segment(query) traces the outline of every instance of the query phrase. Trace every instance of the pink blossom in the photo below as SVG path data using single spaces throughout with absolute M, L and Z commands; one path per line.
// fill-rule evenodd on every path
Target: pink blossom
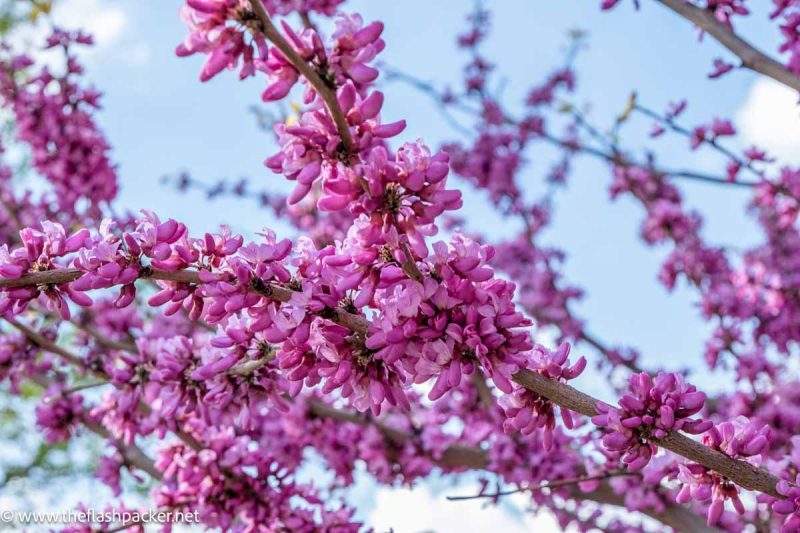
M 603 445 L 609 450 L 622 453 L 622 461 L 631 471 L 641 470 L 650 460 L 657 450 L 657 444 L 650 438 L 659 439 L 664 438 L 669 431 L 681 431 L 693 434 L 699 434 L 705 431 L 713 424 L 709 421 L 689 418 L 702 410 L 706 397 L 704 393 L 698 392 L 694 386 L 686 384 L 680 375 L 672 373 L 659 373 L 654 379 L 648 374 L 644 372 L 630 376 L 629 391 L 619 401 L 619 408 L 611 407 L 603 403 L 598 403 L 597 407 L 598 415 L 592 418 L 593 423 L 610 431 L 602 438 Z

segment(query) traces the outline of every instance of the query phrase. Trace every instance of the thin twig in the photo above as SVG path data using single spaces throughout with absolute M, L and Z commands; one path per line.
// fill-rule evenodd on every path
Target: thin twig
M 231 368 L 227 372 L 227 374 L 233 376 L 250 376 L 257 370 L 267 365 L 276 358 L 276 351 L 271 346 L 267 353 L 259 359 L 252 360 L 241 363 Z
M 111 382 L 107 380 L 102 381 L 90 382 L 84 384 L 76 385 L 68 389 L 64 389 L 60 391 L 58 395 L 45 398 L 45 403 L 50 403 L 54 401 L 59 398 L 85 390 L 96 388 L 110 384 Z
M 97 343 L 107 348 L 114 350 L 124 351 L 137 354 L 138 350 L 136 346 L 133 342 L 118 341 L 105 335 L 96 328 L 90 324 L 82 324 L 76 321 L 72 321 L 74 326 L 79 329 L 84 331 L 97 341 Z
M 44 350 L 60 356 L 74 366 L 81 368 L 85 367 L 84 361 L 78 356 L 59 346 L 31 328 L 13 318 L 3 317 L 7 322 L 26 336 L 32 344 Z
M 655 111 L 637 103 L 633 106 L 633 110 L 642 114 L 656 121 L 662 125 L 683 136 L 690 139 L 694 136 L 692 131 L 670 119 L 661 115 Z M 752 162 L 746 161 L 726 147 L 718 143 L 716 139 L 704 139 L 702 143 L 711 147 L 743 168 L 753 173 L 759 181 L 763 180 L 764 176 L 762 172 L 753 167 Z M 728 180 L 734 183 L 740 182 L 738 180 Z M 749 182 L 741 182 L 746 184 Z
M 404 256 L 404 260 L 401 266 L 406 275 L 416 281 L 421 283 L 424 279 L 424 277 L 418 267 L 408 244 L 404 242 L 402 245 L 402 252 Z
M 546 482 L 530 487 L 520 487 L 515 489 L 504 491 L 499 490 L 493 493 L 483 493 L 475 495 L 463 496 L 447 496 L 447 500 L 452 501 L 462 501 L 486 498 L 496 498 L 526 492 L 534 492 L 546 489 L 552 489 L 572 485 L 576 485 L 584 482 L 593 481 L 600 481 L 615 477 L 632 476 L 640 476 L 640 472 L 621 471 L 618 470 L 591 476 L 582 476 L 574 478 L 558 480 L 550 482 Z
M 643 166 L 628 158 L 618 151 L 605 151 L 567 139 L 562 139 L 546 132 L 539 137 L 554 145 L 571 152 L 593 156 L 619 166 L 627 167 L 632 166 Z M 659 168 L 650 168 L 654 173 L 679 178 L 683 178 L 718 185 L 749 188 L 755 187 L 758 183 L 741 181 L 732 182 L 726 178 L 687 170 Z M 438 102 L 442 104 L 442 97 L 437 88 L 430 83 L 400 71 L 392 70 L 386 79 L 396 79 L 415 87 Z M 466 104 L 458 98 L 445 104 L 473 116 L 481 116 L 480 110 Z M 518 126 L 518 121 L 509 116 L 503 116 L 504 122 L 510 125 Z

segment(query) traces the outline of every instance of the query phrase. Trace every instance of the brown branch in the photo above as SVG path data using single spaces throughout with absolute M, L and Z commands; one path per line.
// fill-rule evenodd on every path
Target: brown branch
M 494 405 L 495 399 L 491 389 L 486 381 L 485 376 L 480 372 L 474 372 L 472 375 L 472 383 L 476 391 L 478 399 L 483 407 L 490 407 Z
M 274 44 L 313 87 L 323 100 L 335 124 L 344 148 L 347 154 L 351 154 L 354 147 L 353 141 L 346 118 L 339 105 L 334 88 L 330 87 L 314 69 L 297 52 L 292 46 L 281 34 L 273 24 L 269 15 L 260 0 L 249 0 L 253 10 L 261 24 L 261 30 L 265 37 Z
M 717 472 L 743 487 L 761 492 L 777 498 L 784 498 L 776 491 L 777 478 L 771 474 L 744 461 L 731 458 L 678 432 L 670 431 L 665 438 L 650 438 L 654 443 L 677 454 Z M 537 373 L 522 369 L 513 376 L 514 381 L 531 391 L 535 392 L 563 408 L 591 417 L 597 414 L 596 405 L 600 401 L 566 384 L 549 379 Z
M 102 387 L 111 383 L 111 382 L 107 380 L 102 381 L 90 382 L 73 386 L 68 389 L 61 390 L 57 396 L 49 397 L 45 399 L 45 403 L 50 403 L 58 398 L 64 397 L 78 392 L 94 388 Z
M 118 448 L 126 463 L 134 466 L 150 475 L 154 480 L 159 481 L 163 479 L 162 473 L 157 469 L 153 460 L 144 453 L 141 449 L 134 445 L 127 445 L 117 441 L 105 427 L 96 422 L 89 420 L 82 420 L 85 427 L 99 436 L 116 442 Z
M 110 349 L 115 350 L 130 352 L 134 353 L 138 351 L 136 345 L 132 342 L 119 341 L 108 337 L 101 332 L 96 328 L 90 324 L 83 324 L 73 321 L 73 325 L 77 328 L 84 331 L 97 341 L 98 344 Z
M 648 509 L 640 512 L 670 527 L 677 532 L 708 533 L 719 532 L 719 529 L 707 525 L 705 517 L 686 508 L 670 502 L 666 504 L 663 511 Z M 609 484 L 603 483 L 591 493 L 587 493 L 585 497 L 599 504 L 626 507 L 624 496 L 617 495 Z M 571 492 L 578 492 L 578 488 L 573 488 Z
M 20 231 L 25 227 L 21 223 L 17 209 L 17 208 L 7 201 L 0 194 L 0 204 L 4 208 L 14 224 L 17 230 Z
M 81 423 L 88 429 L 102 438 L 115 442 L 126 463 L 135 467 L 149 474 L 154 480 L 162 480 L 162 474 L 155 466 L 155 462 L 150 458 L 139 448 L 135 444 L 128 445 L 121 442 L 114 438 L 106 428 L 97 422 L 89 419 L 82 418 Z M 43 374 L 35 374 L 29 378 L 44 389 L 48 389 L 54 382 L 51 378 Z
M 578 335 L 579 340 L 586 342 L 604 356 L 612 365 L 616 363 L 616 358 L 613 353 L 613 350 L 607 346 L 601 341 L 585 330 L 583 328 Z M 640 373 L 644 371 L 636 362 L 625 358 L 620 355 L 619 357 L 621 365 L 626 367 L 634 373 Z
M 17 279 L 0 279 L 0 289 L 25 287 L 36 285 L 59 285 L 72 282 L 80 278 L 84 274 L 77 269 L 67 268 L 51 270 L 33 273 L 25 275 Z M 163 271 L 150 268 L 145 268 L 140 272 L 139 279 L 146 279 L 163 280 L 197 284 L 201 283 L 198 272 L 189 270 L 169 271 Z
M 788 87 L 800 92 L 800 79 L 779 62 L 759 50 L 735 33 L 732 28 L 717 20 L 712 12 L 693 5 L 685 0 L 655 0 L 677 14 L 693 23 L 706 33 L 710 35 L 723 46 L 739 58 L 743 67 L 764 75 Z
M 402 446 L 412 437 L 404 432 L 365 415 L 358 413 L 342 411 L 311 397 L 308 401 L 309 412 L 314 416 L 352 423 L 363 426 L 370 425 L 375 426 L 388 441 L 398 446 Z M 489 460 L 485 451 L 478 447 L 454 444 L 446 449 L 436 461 L 439 465 L 451 468 L 484 469 L 489 466 Z
M 55 354 L 63 358 L 71 364 L 80 368 L 86 367 L 83 360 L 79 357 L 46 338 L 38 332 L 12 318 L 4 318 L 8 323 L 25 335 L 32 344 L 42 349 Z
M 50 285 L 59 285 L 72 282 L 82 277 L 82 272 L 76 269 L 65 268 L 28 274 L 16 279 L 0 279 L 0 289 Z M 140 274 L 140 279 L 148 279 L 178 282 L 199 285 L 204 283 L 200 278 L 198 271 L 192 270 L 164 271 L 146 267 Z M 367 334 L 368 322 L 364 317 L 346 312 L 340 309 L 330 308 L 320 311 L 319 315 L 356 332 Z M 250 290 L 272 300 L 280 302 L 288 302 L 292 297 L 294 290 L 275 284 L 257 280 L 251 284 Z
M 520 487 L 515 489 L 504 491 L 497 490 L 495 493 L 483 493 L 475 495 L 463 496 L 447 496 L 447 500 L 452 501 L 462 501 L 486 498 L 496 498 L 530 491 L 531 492 L 574 485 L 589 481 L 603 481 L 614 477 L 637 476 L 642 475 L 638 472 L 631 472 L 623 470 L 617 470 L 590 476 L 581 476 L 573 478 L 556 480 L 551 482 L 547 481 L 537 485 L 529 487 Z

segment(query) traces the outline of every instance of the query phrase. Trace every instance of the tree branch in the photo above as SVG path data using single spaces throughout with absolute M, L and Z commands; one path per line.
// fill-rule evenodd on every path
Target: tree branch
M 74 366 L 81 368 L 86 368 L 84 361 L 78 356 L 46 338 L 42 335 L 29 327 L 11 318 L 5 318 L 10 324 L 21 332 L 35 345 L 44 350 L 59 356 Z M 172 432 L 188 446 L 196 451 L 202 450 L 203 446 L 192 435 L 176 429 Z M 144 403 L 139 403 L 139 410 L 147 416 L 152 412 L 150 406 Z M 101 370 L 97 369 L 90 369 L 91 373 L 102 379 L 108 379 L 107 374 Z
M 85 365 L 81 358 L 52 342 L 36 331 L 12 318 L 4 317 L 7 322 L 26 336 L 33 345 L 60 356 L 74 366 L 84 369 Z
M 531 492 L 568 486 L 590 481 L 602 481 L 613 477 L 640 476 L 640 472 L 631 472 L 623 470 L 616 470 L 596 475 L 588 476 L 581 476 L 573 478 L 557 480 L 552 482 L 546 482 L 530 487 L 522 487 L 505 491 L 500 491 L 484 493 L 466 496 L 447 496 L 447 500 L 452 501 L 462 501 L 486 498 L 496 498 L 531 491 Z
M 88 419 L 82 418 L 81 423 L 88 429 L 102 438 L 110 440 L 116 443 L 117 447 L 127 464 L 134 466 L 150 475 L 154 480 L 161 480 L 163 476 L 160 471 L 156 468 L 154 461 L 135 445 L 128 445 L 121 442 L 114 438 L 106 428 L 97 422 Z M 50 378 L 43 374 L 35 374 L 29 378 L 43 388 L 47 389 L 55 382 Z
M 340 107 L 336 96 L 335 89 L 331 88 L 320 76 L 297 52 L 288 41 L 284 38 L 273 24 L 269 15 L 260 0 L 250 0 L 251 5 L 262 26 L 262 32 L 266 38 L 274 44 L 301 74 L 306 78 L 323 100 L 335 124 L 342 143 L 348 154 L 352 152 L 354 146 L 348 123 Z
M 80 278 L 84 274 L 76 269 L 65 268 L 28 274 L 16 279 L 0 279 L 0 289 L 48 285 L 59 285 L 72 282 Z M 204 283 L 200 278 L 197 270 L 163 271 L 151 268 L 145 268 L 140 274 L 140 279 L 149 279 L 185 283 L 199 285 Z M 346 312 L 340 309 L 330 308 L 320 311 L 319 315 L 356 332 L 367 334 L 368 322 L 364 317 Z M 250 290 L 272 300 L 280 302 L 288 302 L 295 291 L 277 284 L 257 281 L 251 285 Z
M 759 50 L 736 34 L 732 28 L 717 20 L 711 12 L 696 6 L 684 0 L 655 0 L 677 14 L 693 23 L 706 33 L 710 35 L 722 45 L 740 59 L 742 66 L 771 78 L 788 87 L 800 92 L 800 79 L 779 62 Z
M 744 461 L 734 459 L 696 441 L 679 432 L 671 431 L 662 439 L 651 437 L 653 442 L 662 447 L 713 470 L 745 488 L 761 492 L 780 499 L 784 498 L 776 489 L 778 479 L 771 474 Z M 537 373 L 522 369 L 513 376 L 514 381 L 526 388 L 544 397 L 563 408 L 591 417 L 597 414 L 596 406 L 599 400 L 580 391 L 567 384 L 549 379 Z
M 589 155 L 616 165 L 625 167 L 636 166 L 648 166 L 644 163 L 640 163 L 628 158 L 618 151 L 606 151 L 567 139 L 560 138 L 546 132 L 538 137 L 559 148 L 580 154 Z M 388 80 L 396 79 L 411 85 L 432 98 L 439 104 L 439 110 L 446 110 L 448 106 L 452 106 L 468 114 L 480 117 L 481 111 L 466 104 L 458 99 L 445 104 L 439 91 L 431 84 L 408 74 L 397 71 L 389 71 Z M 665 176 L 688 179 L 716 185 L 751 188 L 759 184 L 751 181 L 731 181 L 724 177 L 710 175 L 688 170 L 673 169 L 650 167 L 653 172 Z M 513 126 L 518 126 L 518 121 L 509 116 L 503 116 L 503 122 Z

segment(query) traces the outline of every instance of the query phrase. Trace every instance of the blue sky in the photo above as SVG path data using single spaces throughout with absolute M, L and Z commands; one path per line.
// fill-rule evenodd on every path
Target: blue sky
M 98 48 L 86 57 L 90 76 L 106 94 L 100 121 L 112 144 L 114 159 L 119 163 L 122 192 L 119 205 L 134 210 L 144 207 L 188 223 L 195 232 L 214 228 L 221 222 L 249 235 L 265 226 L 286 232 L 285 226 L 251 204 L 220 201 L 208 205 L 199 194 L 181 195 L 159 184 L 160 176 L 184 170 L 206 181 L 247 176 L 257 185 L 286 191 L 284 180 L 263 167 L 262 161 L 275 150 L 271 138 L 258 129 L 248 106 L 260 104 L 261 81 L 238 82 L 233 75 L 221 75 L 207 84 L 198 83 L 201 58 L 178 59 L 172 52 L 186 32 L 177 15 L 179 0 L 57 0 L 56 20 L 68 25 L 82 24 L 98 33 Z M 508 0 L 492 3 L 494 31 L 485 49 L 506 78 L 505 93 L 510 101 L 517 101 L 563 59 L 567 30 L 588 30 L 588 47 L 577 60 L 579 90 L 575 102 L 591 104 L 590 117 L 601 125 L 610 125 L 633 89 L 648 106 L 662 110 L 668 101 L 687 97 L 691 105 L 684 119 L 693 125 L 719 115 L 733 118 L 749 142 L 757 141 L 781 155 L 797 159 L 800 124 L 791 94 L 746 72 L 735 72 L 718 81 L 706 80 L 713 57 L 731 58 L 711 39 L 698 45 L 696 31 L 687 23 L 649 1 L 638 14 L 627 1 L 613 13 L 601 14 L 596 0 Z M 666 250 L 645 248 L 638 238 L 642 209 L 628 200 L 611 204 L 608 198 L 609 170 L 597 161 L 578 159 L 567 189 L 558 193 L 554 223 L 545 240 L 567 250 L 566 278 L 586 290 L 586 297 L 575 311 L 587 320 L 589 330 L 609 343 L 629 344 L 641 349 L 644 363 L 698 367 L 708 329 L 697 320 L 695 293 L 681 289 L 670 295 L 655 280 Z M 458 83 L 464 58 L 453 42 L 472 3 L 465 0 L 350 0 L 345 9 L 386 22 L 384 63 L 430 81 Z M 741 247 L 758 239 L 758 233 L 744 215 L 748 192 L 699 184 L 680 184 L 690 204 L 706 213 L 706 235 L 713 241 Z M 404 139 L 424 138 L 431 146 L 458 136 L 441 118 L 430 101 L 407 86 L 385 83 L 386 103 L 383 114 L 386 120 L 408 119 Z M 692 167 L 722 174 L 724 163 L 712 155 L 688 153 L 682 140 L 650 141 L 641 135 L 650 125 L 642 121 L 640 127 L 626 127 L 624 141 L 629 147 L 655 146 L 665 167 Z M 466 213 L 481 212 L 478 228 L 498 238 L 516 231 L 515 223 L 487 215 L 482 195 L 466 192 Z M 553 158 L 553 152 L 538 146 L 529 152 L 524 180 L 537 192 Z M 765 23 L 765 13 L 758 13 L 739 27 L 766 50 L 774 50 L 779 36 Z M 711 377 L 699 374 L 695 381 L 713 386 Z M 455 510 L 461 519 L 472 516 L 465 506 Z M 438 513 L 429 527 L 452 512 Z M 586 376 L 584 387 L 599 388 Z M 431 505 L 454 506 L 438 500 Z M 371 502 L 381 502 L 380 492 Z

